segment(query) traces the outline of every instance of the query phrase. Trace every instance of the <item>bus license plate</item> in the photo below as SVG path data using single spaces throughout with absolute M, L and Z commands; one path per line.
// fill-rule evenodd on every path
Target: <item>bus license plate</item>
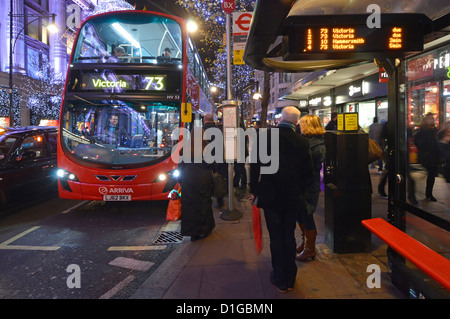
M 131 195 L 103 195 L 103 200 L 106 201 L 130 201 L 131 199 Z

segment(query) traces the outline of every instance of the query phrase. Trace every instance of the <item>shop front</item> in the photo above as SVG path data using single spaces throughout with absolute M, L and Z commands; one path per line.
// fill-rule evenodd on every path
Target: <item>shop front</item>
M 419 128 L 424 115 L 428 113 L 433 113 L 438 128 L 450 120 L 450 42 L 436 49 L 425 52 L 406 61 L 406 90 L 408 101 L 408 122 L 413 133 Z
M 324 92 L 320 95 L 311 96 L 308 101 L 309 108 L 312 112 L 314 114 L 321 118 L 324 126 L 326 126 L 331 119 L 331 112 L 335 111 L 334 102 L 334 97 L 331 90 L 327 90 L 329 91 Z
M 366 77 L 335 88 L 334 91 L 336 107 L 337 112 L 357 112 L 358 116 L 359 126 L 368 133 L 369 126 L 374 122 L 374 117 L 378 117 L 378 122 L 384 124 L 387 120 L 387 83 L 382 81 L 378 73 L 376 73 Z

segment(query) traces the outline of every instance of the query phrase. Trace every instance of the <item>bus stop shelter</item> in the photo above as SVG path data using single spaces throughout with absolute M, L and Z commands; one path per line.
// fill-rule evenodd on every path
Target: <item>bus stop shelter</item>
M 411 176 L 410 151 L 411 137 L 408 133 L 411 129 L 408 119 L 408 103 L 405 88 L 408 69 L 408 59 L 450 43 L 450 4 L 447 0 L 417 1 L 364 1 L 336 0 L 311 1 L 301 0 L 257 0 L 244 55 L 245 63 L 257 69 L 269 72 L 306 72 L 348 69 L 346 76 L 351 78 L 359 75 L 364 65 L 372 63 L 384 68 L 388 75 L 388 135 L 387 160 L 389 169 L 387 222 L 403 233 L 410 233 L 410 216 L 426 221 L 447 234 L 450 229 L 450 218 L 449 201 L 444 201 L 438 213 L 429 205 L 411 203 L 406 200 L 408 187 L 413 180 Z M 440 286 L 430 284 L 414 266 L 389 244 L 388 255 L 392 273 L 392 281 L 406 294 L 429 297 L 439 296 Z M 343 187 L 351 181 L 343 181 L 356 166 L 349 164 L 350 156 L 338 158 L 335 151 L 339 146 L 334 145 L 334 150 L 328 154 L 324 169 L 326 186 L 331 198 L 336 190 L 349 191 Z M 326 207 L 329 223 L 325 220 L 326 227 L 335 228 L 340 226 L 335 222 L 341 213 L 346 218 L 353 218 L 344 214 L 346 207 L 326 200 Z M 440 57 L 431 57 L 428 63 L 440 64 Z M 370 200 L 370 194 L 353 194 Z M 367 218 L 367 214 L 361 213 L 356 219 Z M 340 230 L 330 229 L 332 235 Z M 445 249 L 443 255 L 448 255 L 449 251 Z M 332 246 L 337 243 L 331 238 Z M 361 209 L 368 207 L 361 204 Z

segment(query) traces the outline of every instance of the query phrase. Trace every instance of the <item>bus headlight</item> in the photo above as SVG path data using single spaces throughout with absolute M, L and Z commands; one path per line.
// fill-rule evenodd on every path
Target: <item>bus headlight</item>
M 177 169 L 176 169 L 172 171 L 172 176 L 176 178 L 178 178 L 180 175 L 180 171 Z
M 63 169 L 58 169 L 57 171 L 57 175 L 60 179 L 64 180 L 79 181 L 76 175 L 67 171 L 66 171 Z
M 155 178 L 154 182 L 173 181 L 175 181 L 176 182 L 181 175 L 181 171 L 179 169 L 175 169 L 166 173 L 161 173 Z

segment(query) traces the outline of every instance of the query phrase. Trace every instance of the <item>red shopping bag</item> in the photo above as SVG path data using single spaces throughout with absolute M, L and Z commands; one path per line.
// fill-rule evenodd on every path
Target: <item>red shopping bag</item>
M 261 224 L 260 211 L 260 209 L 255 205 L 253 205 L 253 231 L 255 243 L 255 246 L 257 254 L 261 253 L 262 247 Z
M 181 192 L 174 189 L 169 194 L 169 202 L 166 214 L 166 220 L 171 221 L 175 221 L 181 218 L 181 201 L 180 196 L 181 198 Z

